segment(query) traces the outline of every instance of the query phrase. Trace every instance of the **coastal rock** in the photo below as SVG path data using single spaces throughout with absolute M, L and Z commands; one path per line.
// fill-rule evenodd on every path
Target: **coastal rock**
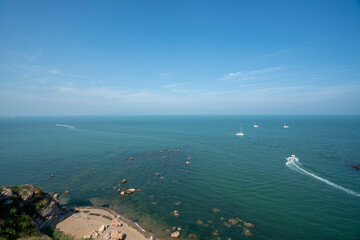
M 243 234 L 248 237 L 252 237 L 253 236 L 249 229 L 245 228 L 243 230 Z
M 178 231 L 174 232 L 171 234 L 172 239 L 173 238 L 179 238 L 180 236 L 180 232 Z
M 111 225 L 115 227 L 121 227 L 123 225 L 118 219 L 114 219 L 111 221 Z
M 218 230 L 214 230 L 212 233 L 213 236 L 218 236 L 219 234 Z
M 96 239 L 99 235 L 99 234 L 97 230 L 92 231 L 90 234 L 85 235 L 83 238 Z
M 125 191 L 121 191 L 120 194 L 123 196 L 126 194 Z
M 191 162 L 187 161 L 184 163 L 187 165 L 191 164 Z
M 203 221 L 199 219 L 197 220 L 197 224 L 202 225 L 203 225 Z
M 237 217 L 236 220 L 240 223 L 242 223 L 245 222 Z
M 178 217 L 179 216 L 179 212 L 176 210 L 175 210 L 171 212 L 172 215 Z
M 353 168 L 359 170 L 360 170 L 360 165 L 354 165 Z
M 67 195 L 71 193 L 67 190 L 68 191 L 66 191 L 63 193 Z
M 215 209 L 214 207 L 213 212 L 216 213 L 220 212 L 220 209 L 216 208 Z
M 118 231 L 119 230 L 113 230 L 111 234 L 111 238 L 117 240 L 122 240 L 126 238 L 126 234 Z
M 110 226 L 108 225 L 103 225 L 99 228 L 98 232 L 101 234 Z
M 160 174 L 158 173 L 154 174 L 158 177 L 160 177 Z
M 236 225 L 238 222 L 238 221 L 234 219 L 230 219 L 229 218 L 228 223 L 232 225 Z
M 39 193 L 35 187 L 31 185 L 23 185 L 20 191 L 19 190 L 19 195 L 21 199 L 24 204 L 28 204 L 34 201 L 35 199 L 35 195 Z
M 150 236 L 149 240 L 155 240 L 155 237 L 154 236 Z
M 127 179 L 123 179 L 119 182 L 122 183 L 126 183 L 127 181 Z
M 177 206 L 178 206 L 182 204 L 182 203 L 183 202 L 179 201 L 174 204 Z
M 137 190 L 133 188 L 130 189 L 127 189 L 126 192 L 127 195 L 129 195 L 135 192 Z
M 225 218 L 224 217 L 220 217 L 220 220 L 223 221 L 224 221 Z
M 108 240 L 112 237 L 110 232 L 106 232 L 102 235 L 105 240 Z
M 4 199 L 8 199 L 12 197 L 13 193 L 11 189 L 7 187 L 3 187 L 0 195 L 0 200 Z
M 58 200 L 58 198 L 60 195 L 60 193 L 55 193 L 53 196 L 54 199 L 57 200 Z
M 53 178 L 54 178 L 54 174 L 51 174 L 50 177 Z
M 243 223 L 244 225 L 245 226 L 252 228 L 254 227 L 254 224 L 246 222 Z
M 231 224 L 230 224 L 226 222 L 224 222 L 224 225 L 229 228 L 231 227 Z

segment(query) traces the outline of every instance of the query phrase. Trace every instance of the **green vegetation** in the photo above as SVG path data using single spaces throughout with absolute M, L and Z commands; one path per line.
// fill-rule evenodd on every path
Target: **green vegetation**
M 104 215 L 101 216 L 107 219 L 112 220 L 114 218 Z
M 53 230 L 49 227 L 44 230 L 44 233 L 56 240 L 74 240 L 74 238 L 68 235 L 67 235 L 60 231 L 56 230 Z
M 4 201 L 0 201 L 0 240 L 9 240 L 16 239 L 24 237 L 38 236 L 35 226 L 30 216 L 26 215 L 22 215 L 18 206 L 18 203 L 16 195 L 13 195 L 11 204 L 5 205 Z
M 101 216 L 100 214 L 96 213 L 91 213 L 88 215 Z

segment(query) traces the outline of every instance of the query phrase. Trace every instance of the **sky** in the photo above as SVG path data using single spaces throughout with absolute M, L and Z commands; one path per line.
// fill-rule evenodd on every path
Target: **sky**
M 342 0 L 245 1 L 241 0 L 214 1 L 210 0 L 116 0 L 96 1 L 0 0 L 0 116 L 101 115 L 198 114 L 360 114 L 360 1 Z

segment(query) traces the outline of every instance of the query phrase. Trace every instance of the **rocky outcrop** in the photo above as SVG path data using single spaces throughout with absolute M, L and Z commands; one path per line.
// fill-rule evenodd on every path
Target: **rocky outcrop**
M 353 168 L 359 170 L 360 172 L 360 165 L 354 165 Z
M 0 201 L 5 204 L 11 204 L 10 208 L 17 208 L 20 215 L 28 215 L 32 220 L 35 224 L 36 229 L 40 231 L 48 227 L 53 227 L 61 220 L 65 217 L 68 211 L 60 206 L 56 197 L 59 195 L 53 195 L 49 193 L 44 192 L 38 187 L 31 185 L 24 185 L 20 186 L 16 186 L 10 187 L 6 186 L 1 188 Z M 3 211 L 7 211 L 4 208 Z

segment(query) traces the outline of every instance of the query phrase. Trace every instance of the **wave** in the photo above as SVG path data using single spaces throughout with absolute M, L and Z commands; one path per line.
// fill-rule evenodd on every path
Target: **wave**
M 354 191 L 343 187 L 332 182 L 307 171 L 300 167 L 301 163 L 300 163 L 298 158 L 295 158 L 289 157 L 284 159 L 288 160 L 287 161 L 285 165 L 291 169 L 301 173 L 312 177 L 329 185 L 333 187 L 343 191 L 347 193 L 355 196 L 360 197 L 360 193 Z
M 73 126 L 62 124 L 56 124 L 56 126 L 60 127 L 64 127 L 69 128 L 73 130 L 75 130 L 77 129 Z

